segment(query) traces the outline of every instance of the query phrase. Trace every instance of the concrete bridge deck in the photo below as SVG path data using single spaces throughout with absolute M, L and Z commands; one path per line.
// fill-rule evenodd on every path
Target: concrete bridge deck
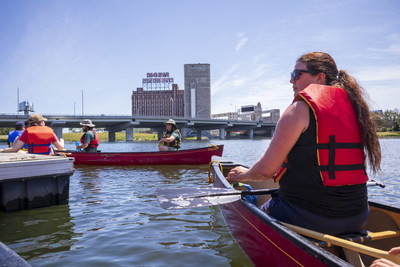
M 81 128 L 79 123 L 84 119 L 90 119 L 96 126 L 96 128 L 105 128 L 109 133 L 109 141 L 115 141 L 115 132 L 126 131 L 126 141 L 133 141 L 133 128 L 151 128 L 158 132 L 160 139 L 165 129 L 165 123 L 170 117 L 146 117 L 115 115 L 86 115 L 82 116 L 64 115 L 57 115 L 41 114 L 49 120 L 45 124 L 52 127 L 58 137 L 61 138 L 63 128 Z M 218 119 L 181 118 L 174 118 L 180 131 L 185 133 L 184 129 L 189 129 L 197 132 L 197 139 L 201 138 L 201 131 L 208 130 L 220 130 L 219 138 L 225 139 L 225 132 L 245 130 L 250 132 L 249 137 L 253 139 L 253 130 L 266 130 L 272 136 L 276 126 L 275 122 L 240 121 L 233 121 Z M 29 115 L 0 115 L 0 127 L 14 127 L 17 121 L 25 121 L 29 119 Z

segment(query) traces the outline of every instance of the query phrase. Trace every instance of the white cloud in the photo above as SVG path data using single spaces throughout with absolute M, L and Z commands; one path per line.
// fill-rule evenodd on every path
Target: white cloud
M 292 95 L 291 87 L 288 81 L 287 75 L 283 75 L 276 72 L 273 65 L 256 63 L 257 60 L 249 64 L 242 64 L 246 66 L 245 68 L 238 64 L 234 65 L 231 69 L 222 75 L 216 82 L 212 84 L 212 113 L 220 113 L 234 110 L 234 107 L 239 108 L 244 105 L 256 105 L 259 101 L 264 109 L 285 109 L 290 103 L 292 99 Z
M 245 37 L 245 33 L 240 33 L 238 34 L 237 35 L 237 36 L 239 39 L 238 43 L 236 45 L 235 50 L 238 51 L 247 43 L 248 39 L 249 38 Z

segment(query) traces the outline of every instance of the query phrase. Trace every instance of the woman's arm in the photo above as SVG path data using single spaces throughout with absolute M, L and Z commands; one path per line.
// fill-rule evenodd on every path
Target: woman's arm
M 265 180 L 274 176 L 283 162 L 287 157 L 288 154 L 297 141 L 300 135 L 307 129 L 309 122 L 309 107 L 304 101 L 296 101 L 288 107 L 282 115 L 276 127 L 275 133 L 271 141 L 271 142 L 263 156 L 249 169 L 241 168 L 240 167 L 232 169 L 228 175 L 227 179 L 231 181 L 254 181 Z
M 25 144 L 25 143 L 19 140 L 18 139 L 15 145 L 15 146 L 10 147 L 2 150 L 0 150 L 0 152 L 4 152 L 9 153 L 18 152 Z
M 53 145 L 59 150 L 63 150 L 64 148 L 64 140 L 65 139 L 61 138 L 58 140 L 57 138 L 57 141 L 53 142 Z
M 159 141 L 166 142 L 168 142 L 169 143 L 174 141 L 175 139 L 175 137 L 173 136 L 171 136 L 167 138 L 163 138 Z

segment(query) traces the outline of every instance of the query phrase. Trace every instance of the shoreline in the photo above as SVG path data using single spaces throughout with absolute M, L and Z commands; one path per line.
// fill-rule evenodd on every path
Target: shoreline
M 134 133 L 133 140 L 136 141 L 157 141 L 157 134 L 145 133 Z M 64 141 L 72 142 L 77 141 L 79 141 L 83 133 L 79 132 L 80 133 L 63 133 L 63 137 Z M 377 133 L 379 138 L 400 138 L 400 131 L 396 131 L 398 132 L 379 132 Z M 125 133 L 123 132 L 117 132 L 116 135 L 116 141 L 125 141 Z M 108 139 L 108 133 L 106 132 L 101 132 L 99 133 L 98 133 L 100 141 L 107 141 Z M 8 135 L 0 135 L 0 142 L 7 142 Z

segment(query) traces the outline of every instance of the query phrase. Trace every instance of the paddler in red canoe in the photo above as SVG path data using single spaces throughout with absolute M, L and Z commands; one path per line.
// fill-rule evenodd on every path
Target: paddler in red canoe
M 93 129 L 95 126 L 90 119 L 86 119 L 82 121 L 81 120 L 80 124 L 84 133 L 81 138 L 80 141 L 81 144 L 76 146 L 76 149 L 79 150 L 83 149 L 84 152 L 97 152 L 97 148 L 99 145 L 99 139 L 98 135 Z
M 159 151 L 175 151 L 179 149 L 180 148 L 181 140 L 181 134 L 178 128 L 177 127 L 175 120 L 171 119 L 170 119 L 165 123 L 166 125 L 166 129 L 167 131 L 163 138 L 159 140 Z
M 366 183 L 368 179 L 365 163 L 367 158 L 373 174 L 380 170 L 381 152 L 374 121 L 368 106 L 363 97 L 363 90 L 353 77 L 343 70 L 338 70 L 335 62 L 329 54 L 321 52 L 311 52 L 303 55 L 297 60 L 290 78 L 294 93 L 294 99 L 291 105 L 285 110 L 277 124 L 275 133 L 264 155 L 249 169 L 239 167 L 233 168 L 226 179 L 237 182 L 266 180 L 274 178 L 275 182 L 279 182 L 280 188 L 261 209 L 278 220 L 328 234 L 338 234 L 356 232 L 364 228 L 369 216 L 368 196 Z

